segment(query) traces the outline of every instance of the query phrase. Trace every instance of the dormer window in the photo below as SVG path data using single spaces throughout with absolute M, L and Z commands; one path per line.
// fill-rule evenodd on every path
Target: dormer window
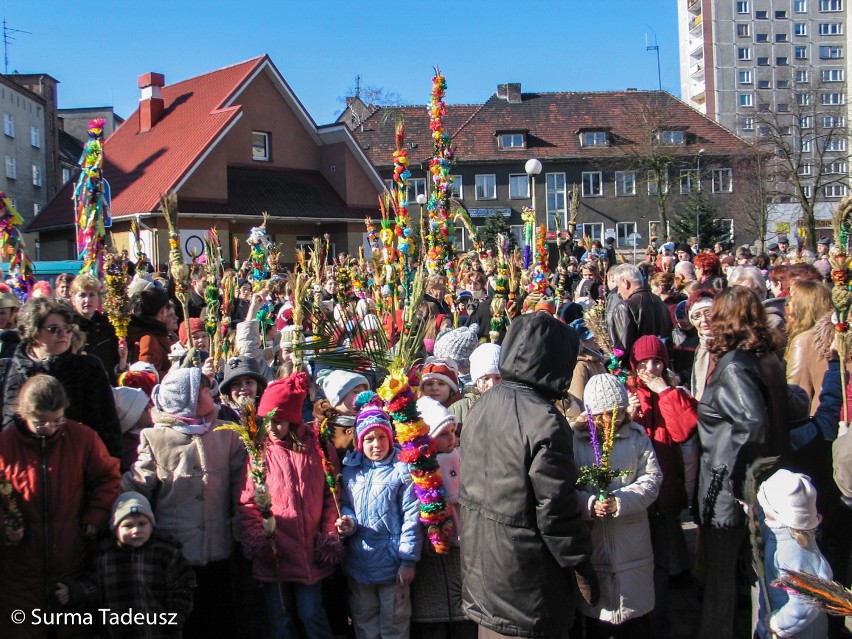
M 606 131 L 584 131 L 580 133 L 580 142 L 582 147 L 599 146 L 604 146 L 608 144 L 608 137 Z
M 685 133 L 681 130 L 665 130 L 660 132 L 659 133 L 659 139 L 661 144 L 666 145 L 682 145 L 685 141 Z
M 526 135 L 522 132 L 513 132 L 509 133 L 498 133 L 498 144 L 500 149 L 508 150 L 509 149 L 522 149 L 526 148 Z
M 270 135 L 268 132 L 252 131 L 251 137 L 252 143 L 252 159 L 258 161 L 270 161 Z

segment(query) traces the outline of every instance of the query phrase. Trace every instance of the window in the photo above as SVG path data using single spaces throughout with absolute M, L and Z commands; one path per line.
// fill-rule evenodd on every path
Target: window
M 750 34 L 750 25 L 746 23 L 747 24 L 736 24 L 736 33 L 738 37 L 748 37 Z
M 794 23 L 793 28 L 794 36 L 807 36 L 807 23 Z
M 775 64 L 778 66 L 788 66 L 789 62 L 789 60 L 787 56 L 778 56 L 775 60 Z
M 14 116 L 8 113 L 4 113 L 4 134 L 10 137 L 15 138 Z
M 525 135 L 522 133 L 511 133 L 509 134 L 501 134 L 498 139 L 499 143 L 501 149 L 513 149 L 518 148 L 522 149 L 525 148 Z
M 811 152 L 812 148 L 812 140 L 809 138 L 801 138 L 800 141 L 800 148 L 801 152 L 806 153 Z
M 492 174 L 475 175 L 475 200 L 483 200 L 496 199 L 496 176 Z
M 755 127 L 754 117 L 748 116 L 740 118 L 740 126 L 741 130 L 746 131 L 753 131 Z
M 809 129 L 813 128 L 813 120 L 811 116 L 804 116 L 799 118 L 799 127 L 802 129 Z
M 794 58 L 797 60 L 803 60 L 808 58 L 808 46 L 795 46 L 794 49 Z
M 463 199 L 463 179 L 461 175 L 451 175 L 451 181 L 449 189 L 450 195 L 459 199 Z
M 597 240 L 602 242 L 604 229 L 602 223 L 585 223 L 578 226 L 578 237 L 588 237 L 592 241 Z M 519 245 L 524 244 L 521 241 Z
M 785 89 L 789 88 L 789 81 L 785 80 L 776 80 L 776 85 L 778 89 Z
M 738 59 L 742 61 L 751 60 L 751 47 L 738 47 L 737 51 L 738 53 Z
M 763 20 L 768 19 L 768 11 L 755 11 L 755 19 L 759 19 Z
M 823 186 L 823 193 L 826 198 L 841 198 L 846 196 L 847 192 L 847 188 L 845 184 L 836 183 Z
M 740 84 L 753 84 L 753 72 L 749 70 L 742 70 L 738 72 L 738 80 Z
M 846 174 L 848 171 L 848 166 L 847 162 L 838 160 L 824 165 L 824 174 L 831 175 L 842 174 Z
M 843 50 L 842 46 L 819 46 L 819 55 L 821 59 L 839 59 L 843 57 Z
M 607 144 L 607 133 L 603 131 L 590 131 L 581 133 L 581 145 L 585 147 L 588 146 L 602 146 Z
M 427 195 L 426 188 L 426 178 L 410 178 L 407 183 L 406 201 L 410 204 L 416 203 L 417 196 L 422 194 Z
M 63 185 L 71 180 L 71 173 L 70 169 L 66 168 L 63 167 L 61 173 L 62 179 L 62 183 Z
M 837 92 L 830 93 L 820 93 L 820 101 L 822 105 L 840 105 L 845 103 L 845 94 Z
M 845 126 L 845 120 L 843 116 L 825 115 L 821 115 L 821 126 L 826 129 Z
M 7 155 L 5 158 L 6 164 L 6 177 L 9 179 L 16 179 L 16 157 Z
M 823 140 L 823 147 L 825 151 L 846 151 L 846 142 L 845 138 L 841 137 L 828 137 Z
M 776 110 L 779 112 L 788 112 L 789 110 L 789 105 L 786 103 L 778 103 L 776 106 Z
M 775 42 L 778 43 L 788 42 L 788 37 L 786 33 L 782 34 L 776 34 L 775 37 Z
M 767 80 L 760 80 L 758 83 L 758 88 L 761 89 L 770 89 L 771 87 L 771 81 Z
M 630 236 L 637 233 L 636 224 L 635 222 L 623 222 L 617 224 L 617 245 L 620 247 L 632 247 L 632 243 L 630 241 Z
M 831 22 L 827 23 L 819 23 L 819 35 L 824 36 L 839 35 L 843 35 L 843 24 L 840 22 Z
M 811 102 L 811 98 L 810 94 L 806 93 L 796 93 L 796 101 L 799 106 L 808 106 Z
M 615 171 L 615 196 L 631 196 L 636 195 L 636 176 L 635 172 L 629 171 Z
M 787 18 L 787 14 L 786 10 L 777 10 L 774 15 L 775 19 L 785 19 Z
M 603 191 L 602 174 L 601 172 L 582 172 L 582 195 L 585 197 L 600 197 L 604 195 Z
M 802 193 L 804 198 L 809 199 L 812 197 L 813 187 L 810 185 L 805 185 L 801 186 Z
M 648 195 L 658 195 L 660 190 L 657 183 L 657 177 L 655 171 L 648 171 L 647 175 L 648 189 Z M 668 193 L 669 188 L 668 171 L 660 172 L 660 183 L 659 185 L 663 194 Z
M 526 174 L 509 174 L 509 193 L 510 199 L 524 199 L 530 197 L 530 191 L 529 176 Z
M 752 94 L 740 94 L 739 99 L 739 103 L 741 107 L 753 107 L 753 98 Z
M 809 163 L 804 163 L 799 166 L 797 171 L 798 175 L 804 177 L 811 176 L 813 173 L 813 165 Z
M 842 0 L 819 0 L 819 11 L 824 12 L 838 12 L 843 10 L 843 5 Z
M 270 134 L 266 132 L 252 131 L 251 137 L 252 139 L 252 159 L 259 161 L 270 161 L 270 155 L 269 142 Z
M 31 126 L 31 146 L 37 148 L 41 148 L 40 137 L 40 129 L 36 126 Z
M 769 133 L 769 127 L 765 126 L 760 126 L 758 129 L 758 135 L 766 137 Z
M 796 13 L 807 13 L 807 0 L 794 0 L 793 5 L 793 11 Z
M 726 243 L 731 244 L 734 242 L 734 230 L 733 219 L 719 219 L 718 222 L 720 228 L 724 234 L 725 239 Z
M 666 145 L 676 145 L 684 143 L 684 132 L 681 130 L 666 130 L 660 132 L 659 137 L 661 144 Z
M 691 194 L 694 188 L 700 191 L 700 184 L 698 178 L 698 171 L 693 169 L 682 169 L 680 172 L 680 193 L 684 195 Z
M 755 37 L 755 42 L 760 43 L 767 43 L 769 42 L 769 38 L 768 34 L 764 33 L 758 33 Z
M 42 186 L 42 177 L 41 166 L 33 164 L 32 167 L 32 179 L 33 185 L 38 187 Z
M 769 64 L 769 58 L 767 57 L 758 57 L 757 60 L 757 65 L 760 66 L 768 66 Z
M 567 228 L 567 224 L 565 219 L 567 211 L 566 204 L 566 184 L 565 173 L 547 173 L 545 177 L 546 179 L 546 196 L 547 230 L 554 230 L 553 223 L 554 217 L 558 216 L 560 223 L 560 228 Z
M 845 78 L 843 69 L 822 69 L 821 72 L 821 80 L 824 82 L 842 82 Z
M 749 14 L 749 2 L 746 0 L 736 1 L 736 10 L 737 14 Z
M 796 70 L 795 75 L 795 79 L 796 83 L 809 83 L 809 75 L 808 70 Z
M 721 169 L 714 169 L 712 172 L 712 193 L 728 193 L 732 192 L 732 168 L 723 168 Z

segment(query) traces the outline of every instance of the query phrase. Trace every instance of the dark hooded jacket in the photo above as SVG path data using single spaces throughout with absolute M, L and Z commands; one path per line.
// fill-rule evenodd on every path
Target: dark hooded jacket
M 571 429 L 551 402 L 568 390 L 580 343 L 574 330 L 542 311 L 515 318 L 503 343 L 499 367 L 504 382 L 488 391 L 470 410 L 463 433 L 462 482 L 461 488 L 463 607 L 465 614 L 480 625 L 502 634 L 532 637 L 564 636 L 573 619 L 576 587 L 572 568 L 587 559 L 591 551 L 590 533 L 581 518 L 575 485 L 578 475 L 573 454 Z

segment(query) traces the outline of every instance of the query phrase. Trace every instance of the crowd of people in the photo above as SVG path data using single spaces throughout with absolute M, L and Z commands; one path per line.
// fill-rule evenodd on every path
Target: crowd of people
M 609 242 L 579 242 L 561 252 L 549 280 L 521 279 L 510 292 L 491 252 L 464 255 L 456 282 L 430 274 L 413 325 L 388 305 L 370 261 L 337 255 L 301 300 L 286 268 L 260 281 L 248 262 L 235 274 L 237 295 L 221 313 L 234 338 L 231 356 L 217 360 L 207 330 L 209 268 L 192 267 L 187 307 L 175 299 L 175 283 L 143 261 L 131 266 L 127 284 L 132 312 L 126 337 L 119 338 L 105 313 L 103 282 L 86 274 L 37 283 L 24 304 L 8 287 L 0 291 L 0 637 L 259 637 L 464 639 L 476 636 L 673 638 L 669 590 L 697 579 L 703 591 L 694 637 L 842 637 L 843 619 L 830 619 L 813 603 L 772 584 L 792 569 L 848 584 L 852 495 L 852 440 L 846 434 L 845 397 L 852 389 L 841 374 L 852 354 L 835 343 L 829 239 L 820 239 L 817 255 L 791 248 L 784 237 L 756 256 L 748 248 L 700 250 L 697 241 L 650 246 L 641 264 L 628 264 Z M 433 454 L 452 526 L 448 548 L 435 547 L 414 487 L 420 470 L 398 446 L 399 409 L 378 392 L 388 370 L 357 352 L 392 358 L 406 334 L 422 335 L 416 366 L 406 372 L 429 435 L 418 444 Z M 265 428 L 260 465 L 231 423 Z M 688 548 L 682 525 L 688 514 L 699 526 L 694 553 Z M 754 592 L 751 627 L 736 626 Z M 333 366 L 318 356 L 321 351 L 341 354 Z M 293 345 L 303 333 L 308 350 Z M 755 574 L 752 548 L 762 562 Z

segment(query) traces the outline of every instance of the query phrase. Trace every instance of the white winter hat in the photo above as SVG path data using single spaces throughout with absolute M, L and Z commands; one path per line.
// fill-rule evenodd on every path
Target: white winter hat
M 131 387 L 114 387 L 113 393 L 122 433 L 126 433 L 136 425 L 145 410 L 149 404 L 149 397 L 143 390 Z
M 479 379 L 488 375 L 500 375 L 499 362 L 501 349 L 500 345 L 489 343 L 478 345 L 470 356 L 470 373 L 471 379 L 474 383 Z
M 360 385 L 365 385 L 369 389 L 369 381 L 362 375 L 350 371 L 340 370 L 325 369 L 318 374 L 317 381 L 321 386 L 326 397 L 333 407 L 339 405 L 350 391 Z
M 806 531 L 816 529 L 820 522 L 816 507 L 816 490 L 807 476 L 784 469 L 780 469 L 767 479 L 761 486 L 758 492 L 758 502 L 766 514 L 783 525 L 793 529 Z
M 606 373 L 592 376 L 587 383 L 583 395 L 583 399 L 587 413 L 594 415 L 610 412 L 614 408 L 628 408 L 628 398 L 626 389 L 614 375 Z
M 429 397 L 425 396 L 417 400 L 417 407 L 423 420 L 430 428 L 430 437 L 434 438 L 445 431 L 450 428 L 454 429 L 459 419 L 447 410 L 441 403 Z

